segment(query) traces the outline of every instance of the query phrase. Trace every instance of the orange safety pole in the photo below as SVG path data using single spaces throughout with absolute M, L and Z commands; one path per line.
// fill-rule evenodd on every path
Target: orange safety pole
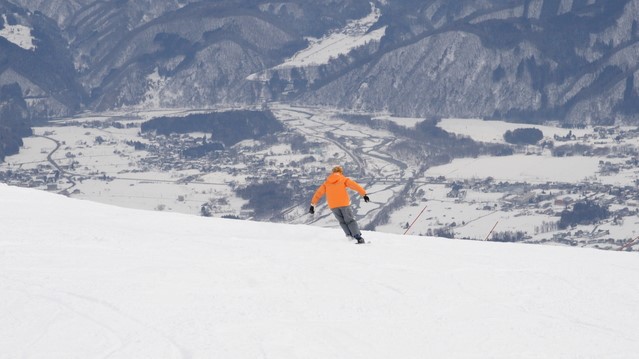
M 486 237 L 484 241 L 488 240 L 489 237 L 492 233 L 496 227 L 499 221 L 497 221 L 491 230 Z
M 419 214 L 407 229 L 404 233 L 404 235 L 406 235 L 415 223 L 419 217 L 420 217 L 427 207 L 426 205 Z

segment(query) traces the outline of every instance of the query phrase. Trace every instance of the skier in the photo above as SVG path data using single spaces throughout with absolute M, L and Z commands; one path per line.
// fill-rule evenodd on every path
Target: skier
M 328 176 L 323 184 L 318 187 L 311 201 L 309 213 L 314 214 L 314 208 L 318 201 L 326 194 L 328 204 L 348 238 L 355 238 L 358 244 L 366 243 L 362 237 L 350 204 L 350 198 L 346 190 L 348 188 L 357 191 L 363 198 L 365 202 L 369 202 L 369 198 L 364 188 L 353 180 L 343 175 L 343 170 L 341 166 L 336 166 L 332 169 L 332 173 Z

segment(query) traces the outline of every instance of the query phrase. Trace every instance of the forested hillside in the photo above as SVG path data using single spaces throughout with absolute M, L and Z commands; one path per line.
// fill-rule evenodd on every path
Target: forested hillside
M 385 111 L 402 116 L 467 117 L 497 118 L 525 122 L 557 121 L 571 123 L 635 123 L 639 108 L 639 0 L 489 0 L 485 1 L 405 0 L 363 2 L 352 0 L 293 0 L 286 2 L 251 0 L 202 1 L 196 0 L 129 1 L 63 0 L 39 1 L 23 0 L 0 1 L 0 84 L 19 82 L 32 112 L 47 117 L 68 114 L 84 109 L 101 111 L 126 107 L 212 107 L 224 104 L 253 105 L 275 100 L 369 111 Z M 25 48 L 9 34 L 20 26 L 27 32 L 34 46 Z M 320 62 L 311 55 L 333 51 Z M 303 52 L 308 62 L 291 60 Z
M 0 87 L 0 161 L 4 160 L 5 156 L 18 153 L 19 149 L 23 145 L 22 138 L 31 135 L 32 133 L 28 119 L 27 105 L 21 95 L 21 90 L 19 86 L 15 85 L 6 85 Z

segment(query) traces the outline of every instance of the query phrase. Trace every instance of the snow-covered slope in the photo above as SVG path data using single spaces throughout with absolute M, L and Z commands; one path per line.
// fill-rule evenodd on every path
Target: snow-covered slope
M 0 37 L 3 37 L 10 42 L 13 43 L 26 50 L 35 50 L 34 39 L 31 33 L 31 28 L 23 25 L 9 25 L 5 14 L 2 15 L 4 27 L 0 29 Z
M 215 219 L 167 213 L 123 209 L 0 184 L 0 358 L 486 358 L 634 358 L 639 350 L 636 334 L 639 324 L 638 254 L 568 248 L 462 241 L 372 233 L 364 233 L 374 244 L 358 246 L 346 241 L 338 229 Z

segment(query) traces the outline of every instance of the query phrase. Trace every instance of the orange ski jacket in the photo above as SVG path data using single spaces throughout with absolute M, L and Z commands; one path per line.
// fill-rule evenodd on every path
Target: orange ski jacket
M 318 187 L 311 201 L 311 205 L 315 206 L 322 196 L 326 195 L 329 208 L 334 209 L 332 208 L 344 207 L 350 205 L 350 198 L 345 188 L 349 188 L 358 192 L 362 196 L 366 195 L 365 189 L 353 180 L 345 176 L 342 173 L 336 172 L 329 175 L 324 183 Z

